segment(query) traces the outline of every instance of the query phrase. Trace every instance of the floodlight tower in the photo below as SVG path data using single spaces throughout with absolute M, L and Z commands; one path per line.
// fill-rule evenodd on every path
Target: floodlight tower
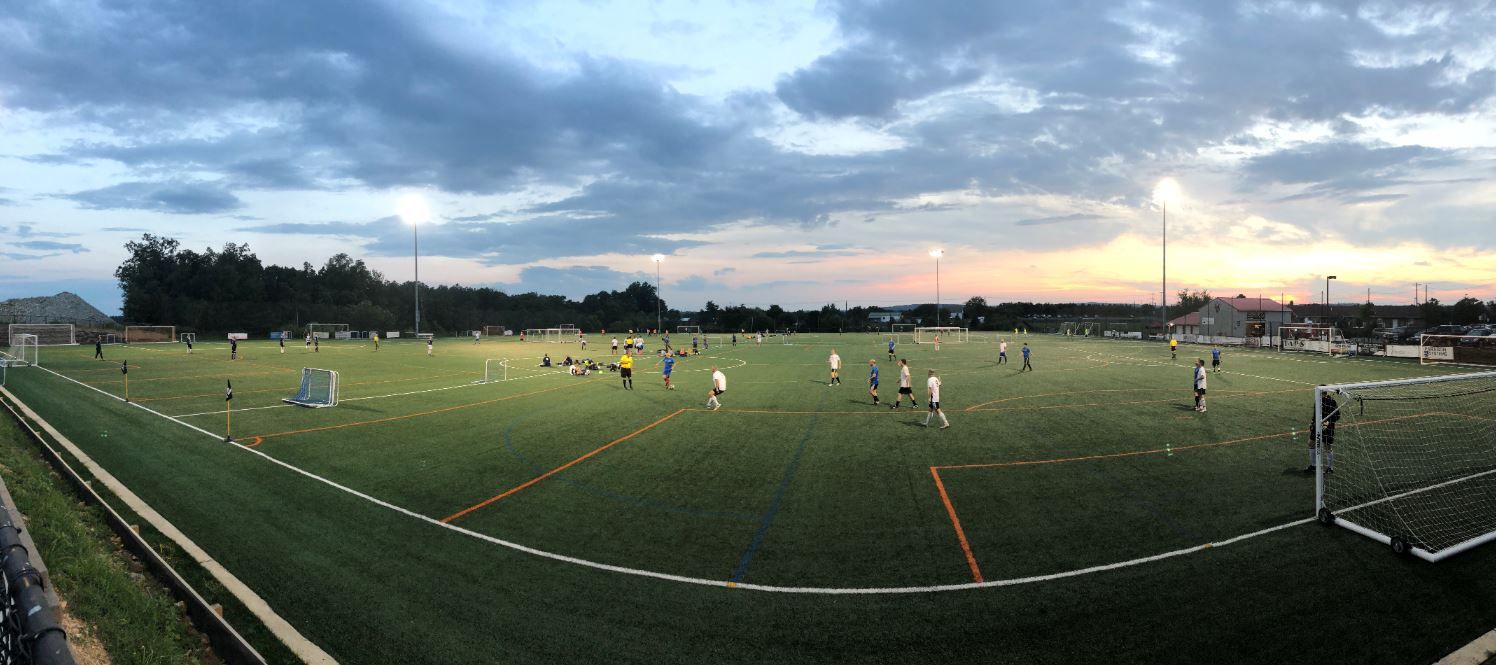
M 662 305 L 662 297 L 660 291 L 660 265 L 664 259 L 664 255 L 656 253 L 651 257 L 656 266 L 656 288 L 657 310 L 657 334 L 664 334 L 661 315 Z
M 418 338 L 420 333 L 419 244 L 418 230 L 420 225 L 430 220 L 430 209 L 424 197 L 417 193 L 409 193 L 401 197 L 397 202 L 397 214 L 406 223 L 411 225 L 413 230 L 414 290 L 414 314 L 415 332 Z
M 940 248 L 930 250 L 929 255 L 935 259 L 936 304 L 937 308 L 936 312 L 937 316 L 936 320 L 937 326 L 943 325 L 943 315 L 941 309 L 939 270 L 940 259 L 944 254 L 944 250 Z
M 1167 302 L 1168 298 L 1167 279 L 1167 203 L 1178 199 L 1180 192 L 1180 188 L 1177 182 L 1172 178 L 1166 177 L 1158 182 L 1153 193 L 1153 198 L 1160 206 L 1162 214 L 1161 236 L 1162 240 L 1162 251 L 1161 306 L 1160 310 L 1161 324 L 1161 332 L 1165 332 L 1165 342 L 1169 338 Z

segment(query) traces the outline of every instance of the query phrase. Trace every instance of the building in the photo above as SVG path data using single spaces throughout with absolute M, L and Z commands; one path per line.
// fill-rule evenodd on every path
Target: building
M 1201 312 L 1195 311 L 1184 315 L 1173 320 L 1169 321 L 1169 333 L 1177 339 L 1181 339 L 1185 336 L 1196 336 L 1200 334 Z
M 887 323 L 893 323 L 902 321 L 903 317 L 903 313 L 898 311 L 878 310 L 869 313 L 868 318 L 869 322 Z
M 1298 315 L 1299 320 L 1311 321 L 1321 325 L 1327 314 L 1330 321 L 1338 325 L 1342 324 L 1349 329 L 1362 329 L 1367 327 L 1367 321 L 1363 320 L 1365 303 L 1336 303 L 1327 308 L 1322 304 L 1307 304 L 1292 307 Z M 1425 325 L 1422 310 L 1417 305 L 1378 305 L 1372 304 L 1373 315 L 1369 327 L 1375 329 L 1384 329 L 1404 327 L 1421 328 Z
M 1284 325 L 1292 325 L 1296 319 L 1294 309 L 1269 298 L 1251 298 L 1241 295 L 1233 298 L 1213 298 L 1198 310 L 1187 314 L 1170 321 L 1170 332 L 1177 339 L 1184 341 L 1207 341 L 1216 340 L 1222 343 L 1243 343 L 1256 346 L 1263 338 L 1277 338 L 1279 328 Z

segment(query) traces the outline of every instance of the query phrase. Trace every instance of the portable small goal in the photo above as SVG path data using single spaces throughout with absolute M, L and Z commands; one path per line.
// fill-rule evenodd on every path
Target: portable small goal
M 1420 364 L 1454 364 L 1496 367 L 1496 335 L 1485 336 L 1473 335 L 1419 335 L 1419 354 Z
M 13 339 L 18 335 L 35 335 L 38 346 L 59 346 L 76 344 L 75 329 L 73 324 L 10 324 L 8 330 L 8 338 Z
M 178 342 L 175 326 L 137 325 L 133 326 L 126 326 L 124 330 L 124 339 L 126 344 L 167 343 Z
M 313 408 L 332 407 L 338 404 L 338 375 L 336 371 L 314 368 L 303 368 L 300 385 L 296 394 L 291 397 L 283 399 L 283 402 Z
M 0 365 L 11 366 L 35 366 L 39 364 L 39 339 L 37 335 L 23 333 L 10 336 L 9 347 L 5 350 L 0 352 Z
M 1399 554 L 1408 553 L 1433 562 L 1496 539 L 1496 418 L 1496 372 L 1477 373 L 1317 387 L 1315 403 L 1316 515 L 1322 523 L 1338 525 L 1388 545 Z
M 487 359 L 485 361 L 483 378 L 472 383 L 476 384 L 483 384 L 507 381 L 507 359 Z

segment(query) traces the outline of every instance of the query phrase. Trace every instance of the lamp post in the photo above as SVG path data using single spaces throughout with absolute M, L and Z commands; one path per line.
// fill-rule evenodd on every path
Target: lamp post
M 661 323 L 662 297 L 660 291 L 660 265 L 665 257 L 661 254 L 655 254 L 651 257 L 656 266 L 656 288 L 657 310 L 657 334 L 663 335 L 664 333 Z
M 936 297 L 936 318 L 937 326 L 943 325 L 943 316 L 941 310 L 940 285 L 939 276 L 939 267 L 940 259 L 944 253 L 943 249 L 937 248 L 929 252 L 930 256 L 935 259 Z
M 1167 308 L 1168 292 L 1167 285 L 1167 203 L 1177 198 L 1179 194 L 1179 184 L 1172 178 L 1163 178 L 1156 186 L 1153 194 L 1154 200 L 1160 204 L 1162 216 L 1161 236 L 1162 240 L 1161 275 L 1161 305 L 1160 309 L 1161 323 L 1161 331 L 1165 333 L 1165 342 L 1169 337 L 1168 315 Z
M 401 197 L 397 203 L 397 213 L 405 223 L 410 224 L 413 230 L 414 293 L 414 311 L 415 333 L 419 338 L 420 328 L 419 250 L 419 237 L 418 233 L 419 225 L 427 221 L 431 215 L 427 202 L 420 194 L 410 193 Z
M 1326 276 L 1325 302 L 1324 305 L 1324 322 L 1326 325 L 1330 325 L 1329 309 L 1330 303 L 1330 281 L 1336 279 L 1337 277 L 1333 275 Z M 1328 333 L 1333 340 L 1333 332 Z

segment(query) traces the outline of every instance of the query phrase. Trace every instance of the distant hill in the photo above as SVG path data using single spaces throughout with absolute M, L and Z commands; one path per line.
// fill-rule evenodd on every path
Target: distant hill
M 70 323 L 80 326 L 109 326 L 115 323 L 112 319 L 74 293 L 62 292 L 52 296 L 10 299 L 0 303 L 0 323 Z

